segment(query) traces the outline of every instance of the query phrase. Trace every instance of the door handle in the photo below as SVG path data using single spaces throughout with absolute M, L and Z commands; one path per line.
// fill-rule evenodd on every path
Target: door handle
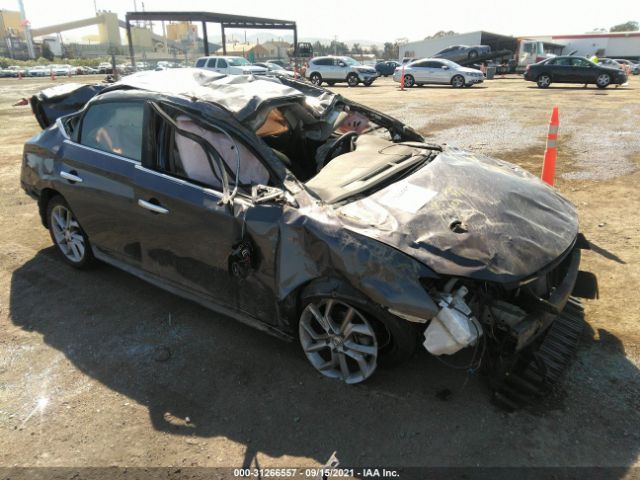
M 61 177 L 71 182 L 78 183 L 84 182 L 82 178 L 76 175 L 77 172 L 73 171 L 71 172 L 61 171 L 60 174 Z
M 138 199 L 138 204 L 139 206 L 155 213 L 164 214 L 170 213 L 169 212 L 169 210 L 157 204 L 147 201 L 140 199 Z

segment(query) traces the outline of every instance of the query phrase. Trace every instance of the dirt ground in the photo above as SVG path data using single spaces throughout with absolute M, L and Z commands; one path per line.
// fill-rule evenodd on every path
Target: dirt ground
M 539 174 L 552 105 L 560 106 L 560 122 L 557 188 L 578 206 L 582 229 L 594 248 L 583 256 L 583 269 L 598 274 L 601 298 L 586 302 L 587 327 L 574 362 L 556 392 L 542 404 L 509 415 L 490 404 L 483 379 L 450 369 L 422 351 L 404 368 L 380 371 L 365 385 L 348 386 L 320 377 L 295 347 L 148 285 L 127 274 L 105 265 L 89 272 L 78 272 L 61 263 L 38 219 L 37 206 L 18 186 L 22 143 L 40 130 L 27 107 L 11 107 L 14 102 L 54 83 L 48 79 L 0 79 L 0 429 L 0 466 L 228 466 L 296 467 L 323 465 L 334 450 L 343 465 L 441 466 L 616 466 L 619 477 L 635 475 L 628 467 L 640 467 L 640 337 L 638 295 L 640 288 L 640 169 L 640 77 L 631 77 L 628 87 L 601 89 L 570 86 L 541 90 L 515 76 L 468 89 L 425 87 L 402 91 L 389 79 L 382 79 L 369 88 L 333 87 L 341 94 L 406 120 L 432 140 L 494 155 Z M 445 402 L 435 393 L 447 387 L 455 393 Z

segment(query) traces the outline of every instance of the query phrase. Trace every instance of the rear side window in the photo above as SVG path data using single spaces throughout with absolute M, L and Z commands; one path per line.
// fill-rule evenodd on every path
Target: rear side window
M 79 143 L 86 146 L 125 157 L 137 161 L 141 161 L 143 129 L 144 104 L 140 102 L 109 102 L 90 106 L 84 116 L 82 122 Z
M 201 68 L 205 66 L 206 60 L 207 59 L 201 58 L 203 59 L 198 59 L 195 66 L 198 68 Z
M 210 68 L 215 68 L 216 60 L 215 58 L 212 58 L 207 61 L 207 67 Z
M 218 59 L 217 68 L 227 68 L 227 63 L 225 59 Z
M 317 65 L 322 66 L 333 65 L 333 59 L 329 58 L 324 58 L 322 59 L 318 59 L 313 61 L 314 64 Z

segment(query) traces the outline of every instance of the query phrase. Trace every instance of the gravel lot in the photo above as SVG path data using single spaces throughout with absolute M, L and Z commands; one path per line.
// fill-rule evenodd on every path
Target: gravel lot
M 617 466 L 616 477 L 634 476 L 631 466 L 640 467 L 640 337 L 638 295 L 640 288 L 640 197 L 638 193 L 640 157 L 640 77 L 632 77 L 629 86 L 604 90 L 569 86 L 542 91 L 514 76 L 469 89 L 422 87 L 402 92 L 387 78 L 368 88 L 333 87 L 337 92 L 406 120 L 436 142 L 444 142 L 511 161 L 539 175 L 551 106 L 560 106 L 558 188 L 578 206 L 585 235 L 595 247 L 584 255 L 584 268 L 599 275 L 601 299 L 585 303 L 587 327 L 575 360 L 559 388 L 542 404 L 510 415 L 492 406 L 483 380 L 448 368 L 422 351 L 403 369 L 380 371 L 371 381 L 357 387 L 338 384 L 315 373 L 295 347 L 160 290 L 114 268 L 101 266 L 90 272 L 73 271 L 58 259 L 46 231 L 39 223 L 36 204 L 18 188 L 22 143 L 40 130 L 27 107 L 11 107 L 14 102 L 54 83 L 47 79 L 0 79 L 0 364 L 0 466 L 158 466 L 322 466 L 334 450 L 345 465 L 444 466 Z M 456 393 L 445 402 L 435 396 L 445 387 Z

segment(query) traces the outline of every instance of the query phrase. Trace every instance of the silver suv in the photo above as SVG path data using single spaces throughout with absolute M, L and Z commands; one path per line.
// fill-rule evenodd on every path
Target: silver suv
M 351 86 L 356 86 L 361 82 L 366 86 L 370 86 L 379 75 L 375 68 L 367 66 L 361 64 L 351 57 L 341 56 L 324 56 L 311 59 L 305 73 L 305 77 L 309 79 L 314 84 L 319 86 L 324 82 L 330 85 L 334 85 L 335 83 L 346 82 Z

